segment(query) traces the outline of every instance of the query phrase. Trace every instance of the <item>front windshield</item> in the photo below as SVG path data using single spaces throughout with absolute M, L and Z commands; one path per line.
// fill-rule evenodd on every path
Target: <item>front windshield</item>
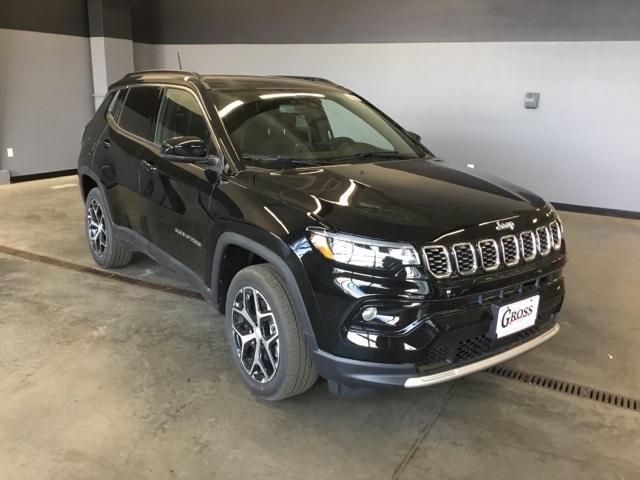
M 278 169 L 310 165 L 323 165 L 369 159 L 410 158 L 427 154 L 417 144 L 356 96 L 336 89 L 315 93 L 277 91 L 252 88 L 242 89 L 212 89 L 214 103 L 236 150 L 247 166 Z

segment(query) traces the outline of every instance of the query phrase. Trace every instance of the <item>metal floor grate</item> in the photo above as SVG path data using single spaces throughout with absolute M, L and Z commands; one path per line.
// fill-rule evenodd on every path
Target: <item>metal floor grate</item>
M 593 388 L 540 375 L 500 366 L 496 366 L 486 370 L 486 372 L 499 377 L 522 382 L 566 394 L 634 411 L 640 412 L 640 400 L 621 395 Z

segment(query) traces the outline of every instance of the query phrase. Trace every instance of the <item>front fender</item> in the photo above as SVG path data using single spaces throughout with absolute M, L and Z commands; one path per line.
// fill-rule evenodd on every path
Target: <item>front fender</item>
M 237 246 L 252 252 L 264 259 L 277 269 L 280 274 L 285 280 L 292 296 L 292 302 L 295 314 L 309 346 L 312 350 L 316 350 L 325 336 L 324 327 L 313 291 L 303 266 L 298 257 L 288 245 L 274 235 L 262 231 L 258 232 L 248 228 L 247 231 L 242 233 L 228 231 L 220 235 L 215 248 L 212 267 L 211 285 L 212 297 L 218 300 L 218 289 L 224 253 L 226 248 L 231 245 Z

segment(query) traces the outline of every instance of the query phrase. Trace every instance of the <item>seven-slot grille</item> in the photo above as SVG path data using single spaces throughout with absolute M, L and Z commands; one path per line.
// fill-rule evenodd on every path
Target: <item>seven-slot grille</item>
M 430 272 L 435 278 L 444 278 L 449 276 L 452 271 L 448 252 L 445 246 L 437 245 L 435 246 L 429 246 L 424 248 L 424 252 L 427 260 L 427 265 Z
M 447 278 L 452 274 L 454 269 L 461 275 L 471 275 L 481 269 L 486 272 L 496 271 L 503 264 L 508 267 L 517 266 L 523 259 L 526 263 L 532 261 L 539 255 L 546 258 L 552 250 L 560 250 L 562 243 L 562 229 L 558 221 L 554 220 L 547 226 L 538 227 L 534 231 L 528 230 L 520 232 L 519 235 L 509 234 L 496 239 L 483 239 L 474 244 L 466 242 L 454 244 L 450 249 L 443 245 L 430 245 L 423 248 L 424 255 L 429 272 L 438 279 Z
M 509 235 L 501 237 L 502 253 L 504 262 L 506 266 L 513 266 L 517 264 L 520 259 L 520 255 L 518 246 L 518 242 L 515 235 Z
M 499 267 L 500 263 L 499 253 L 498 249 L 498 245 L 496 241 L 492 239 L 486 239 L 478 242 L 478 251 L 479 251 L 482 268 L 486 271 L 494 271 Z
M 548 227 L 539 227 L 536 229 L 536 233 L 538 244 L 538 250 L 542 256 L 546 256 L 550 253 L 551 247 L 550 235 Z
M 475 273 L 477 269 L 477 263 L 473 245 L 470 243 L 460 243 L 453 245 L 452 249 L 458 273 L 462 275 L 467 275 Z
M 537 252 L 536 248 L 535 237 L 532 231 L 525 231 L 520 233 L 520 245 L 523 259 L 528 262 L 534 260 L 536 256 Z

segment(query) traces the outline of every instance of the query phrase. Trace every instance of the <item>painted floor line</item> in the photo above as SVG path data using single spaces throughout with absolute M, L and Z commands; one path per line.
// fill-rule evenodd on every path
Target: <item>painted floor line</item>
M 114 280 L 124 283 L 172 294 L 190 298 L 202 299 L 202 296 L 197 292 L 192 290 L 134 278 L 121 274 L 94 267 L 85 266 L 72 262 L 31 252 L 2 245 L 0 245 L 0 253 L 28 260 L 47 264 L 78 272 L 91 274 L 97 276 Z

